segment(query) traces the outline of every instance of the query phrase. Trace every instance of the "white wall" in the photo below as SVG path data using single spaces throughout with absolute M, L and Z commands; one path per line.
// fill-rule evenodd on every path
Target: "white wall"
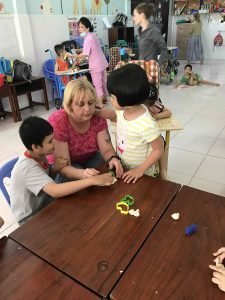
M 205 59 L 225 59 L 225 23 L 220 23 L 221 18 L 220 14 L 201 14 L 201 19 L 203 24 L 202 37 L 204 52 Z M 176 28 L 177 30 L 176 21 L 179 19 L 185 19 L 188 17 L 186 16 L 171 16 L 169 20 L 169 24 L 170 32 L 168 38 L 168 45 L 171 46 L 176 46 Z M 222 37 L 223 35 L 223 42 L 224 46 L 220 47 L 213 47 L 214 38 L 218 33 L 219 29 L 221 32 Z

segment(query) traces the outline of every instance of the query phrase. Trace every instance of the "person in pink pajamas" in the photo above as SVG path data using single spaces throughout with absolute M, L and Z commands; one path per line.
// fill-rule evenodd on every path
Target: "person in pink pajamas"
M 93 27 L 89 19 L 82 17 L 79 21 L 79 29 L 80 35 L 84 38 L 83 49 L 82 53 L 75 55 L 77 58 L 81 58 L 88 57 L 89 63 L 89 67 L 92 80 L 94 86 L 98 97 L 98 105 L 101 109 L 103 106 L 103 101 L 107 99 L 108 94 L 106 85 L 107 75 L 106 70 L 108 66 L 108 63 L 103 52 L 98 38 L 93 31 Z

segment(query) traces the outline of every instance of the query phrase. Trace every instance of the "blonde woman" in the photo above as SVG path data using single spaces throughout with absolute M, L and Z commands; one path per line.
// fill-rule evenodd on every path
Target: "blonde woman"
M 202 42 L 201 38 L 202 26 L 202 22 L 201 22 L 199 13 L 195 13 L 191 28 L 191 36 L 189 40 L 187 54 L 187 60 L 189 65 L 192 62 L 200 61 L 200 64 L 203 64 L 204 58 L 204 54 Z
M 116 176 L 120 178 L 124 172 L 119 158 L 113 148 L 108 130 L 106 121 L 99 117 L 92 115 L 94 114 L 97 97 L 95 90 L 90 82 L 77 79 L 70 81 L 66 87 L 64 94 L 63 109 L 56 111 L 50 116 L 48 120 L 54 128 L 55 149 L 54 158 L 64 157 L 69 160 L 69 165 L 65 166 L 60 173 L 65 177 L 70 178 L 74 178 L 74 166 L 85 169 L 86 176 L 93 176 L 98 174 L 98 172 L 95 168 L 102 164 L 105 161 L 110 169 L 115 168 Z

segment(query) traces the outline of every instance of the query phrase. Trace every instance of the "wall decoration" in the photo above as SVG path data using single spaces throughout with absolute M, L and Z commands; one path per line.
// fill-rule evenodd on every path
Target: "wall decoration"
M 63 16 L 63 4 L 62 0 L 60 0 L 61 12 Z
M 85 0 L 81 0 L 81 4 L 82 12 L 83 15 L 87 15 L 87 12 Z
M 92 0 L 92 3 L 91 14 L 96 15 L 101 14 L 101 8 L 102 4 L 101 0 Z
M 79 10 L 78 3 L 77 1 L 79 0 L 74 0 L 73 13 L 74 15 L 78 15 L 79 14 Z
M 41 11 L 42 9 L 43 14 L 52 14 L 53 12 L 52 6 L 51 5 L 50 0 L 43 0 L 41 5 L 40 6 Z
M 107 6 L 107 16 L 108 14 L 108 5 L 110 4 L 110 0 L 104 0 L 104 1 Z
M 2 14 L 6 13 L 4 3 L 2 2 L 0 2 L 0 14 Z

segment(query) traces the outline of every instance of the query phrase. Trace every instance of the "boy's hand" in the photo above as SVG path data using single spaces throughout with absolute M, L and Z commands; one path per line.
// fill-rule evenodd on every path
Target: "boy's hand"
M 214 261 L 214 262 L 218 261 L 221 265 L 223 261 L 223 260 L 225 257 L 225 247 L 223 247 L 219 249 L 218 248 L 217 252 L 213 253 L 214 256 L 218 256 L 217 257 Z
M 121 177 L 123 174 L 123 168 L 121 163 L 120 160 L 116 159 L 118 158 L 113 158 L 109 163 L 109 169 L 111 170 L 115 168 L 116 178 L 121 178 Z
M 113 174 L 107 173 L 100 175 L 93 178 L 95 182 L 96 185 L 101 186 L 105 186 L 112 185 L 113 183 L 114 176 L 111 175 Z
M 59 171 L 64 167 L 68 165 L 68 159 L 67 159 L 63 157 L 60 157 L 56 159 L 55 162 L 54 166 L 53 171 L 57 173 Z
M 139 167 L 136 168 L 132 169 L 128 171 L 123 174 L 122 179 L 127 183 L 132 183 L 130 182 L 134 183 L 140 178 L 144 175 L 143 169 L 142 171 Z
M 217 266 L 213 265 L 209 265 L 209 268 L 213 270 L 214 270 L 212 280 L 212 282 L 218 285 L 219 289 L 225 292 L 225 269 L 223 265 Z
M 87 178 L 98 175 L 99 173 L 99 171 L 93 168 L 86 168 L 85 170 L 84 168 L 82 175 L 82 179 Z

